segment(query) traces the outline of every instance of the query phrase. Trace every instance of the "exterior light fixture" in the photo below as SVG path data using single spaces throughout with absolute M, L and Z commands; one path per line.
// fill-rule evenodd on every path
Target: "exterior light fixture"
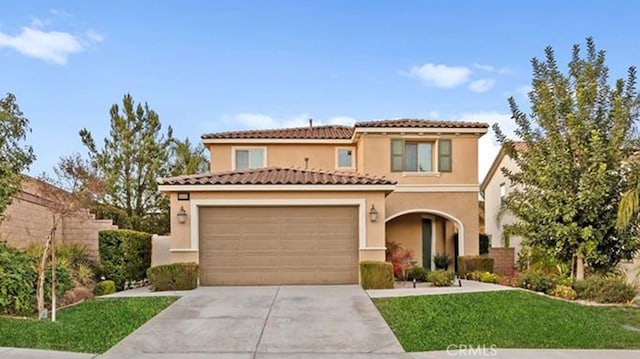
M 370 211 L 369 210 L 370 221 L 372 222 L 376 222 L 378 221 L 378 217 L 379 215 L 377 210 L 376 210 L 374 205 L 372 205 Z
M 186 223 L 187 219 L 187 213 L 182 205 L 180 209 L 177 213 L 177 219 L 180 224 Z

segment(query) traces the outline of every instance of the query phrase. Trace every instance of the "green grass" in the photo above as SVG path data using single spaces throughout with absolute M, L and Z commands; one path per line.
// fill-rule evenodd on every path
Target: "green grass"
M 494 292 L 373 299 L 376 305 L 406 351 L 422 351 L 445 350 L 449 344 L 483 346 L 495 345 L 501 348 L 583 348 L 640 349 L 640 307 L 590 307 L 562 301 L 523 291 Z
M 57 322 L 31 319 L 0 318 L 0 346 L 58 350 L 63 351 L 95 353 L 103 353 L 165 308 L 175 301 L 178 297 L 143 297 L 139 298 L 122 298 L 89 300 L 81 304 L 57 311 Z

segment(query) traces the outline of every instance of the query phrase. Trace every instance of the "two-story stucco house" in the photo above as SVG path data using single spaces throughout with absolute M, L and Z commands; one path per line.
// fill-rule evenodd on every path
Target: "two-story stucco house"
M 507 210 L 501 209 L 503 200 L 510 192 L 514 188 L 509 179 L 504 176 L 502 169 L 503 167 L 512 172 L 518 172 L 519 168 L 515 161 L 506 153 L 504 145 L 499 151 L 490 168 L 480 186 L 480 190 L 484 197 L 485 209 L 485 233 L 489 235 L 491 239 L 491 246 L 499 248 L 504 247 L 514 248 L 514 262 L 517 261 L 517 255 L 521 249 L 521 238 L 513 235 L 505 235 L 504 226 L 515 223 L 516 219 L 514 215 Z M 523 151 L 525 144 L 522 142 L 514 142 L 514 147 L 516 151 Z
M 267 284 L 326 284 L 359 283 L 358 262 L 367 260 L 384 261 L 386 244 L 393 241 L 414 252 L 414 260 L 428 268 L 433 267 L 433 255 L 444 252 L 452 256 L 478 254 L 478 138 L 487 132 L 488 124 L 476 123 L 404 119 L 361 122 L 352 127 L 340 126 L 312 126 L 296 128 L 203 134 L 202 139 L 211 156 L 211 173 L 160 179 L 159 188 L 171 198 L 171 262 L 197 261 L 201 266 L 200 285 Z

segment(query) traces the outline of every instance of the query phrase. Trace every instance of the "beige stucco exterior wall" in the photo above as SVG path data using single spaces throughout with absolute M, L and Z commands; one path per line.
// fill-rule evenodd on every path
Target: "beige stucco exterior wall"
M 477 146 L 478 136 L 474 134 L 448 135 L 436 135 L 430 136 L 426 134 L 424 136 L 392 134 L 367 134 L 361 136 L 362 149 L 360 151 L 363 155 L 361 171 L 358 167 L 359 172 L 386 176 L 388 178 L 396 180 L 400 184 L 437 184 L 441 185 L 450 184 L 478 184 L 477 174 L 478 170 L 478 151 Z M 446 173 L 440 173 L 436 172 L 427 174 L 414 174 L 398 172 L 391 172 L 391 161 L 390 156 L 391 139 L 399 139 L 424 141 L 430 139 L 434 141 L 439 138 L 452 139 L 452 172 Z M 433 158 L 434 167 L 437 162 L 436 158 L 437 146 L 433 147 Z
M 300 191 L 239 191 L 215 192 L 191 192 L 190 201 L 178 201 L 176 193 L 170 193 L 171 205 L 171 262 L 199 262 L 198 252 L 191 247 L 191 222 L 195 218 L 191 212 L 191 201 L 212 200 L 269 200 L 280 201 L 286 206 L 286 201 L 303 199 L 318 200 L 343 199 L 364 199 L 365 203 L 366 248 L 360 248 L 360 261 L 367 260 L 385 261 L 385 226 L 384 222 L 385 214 L 385 192 L 330 191 L 318 191 L 314 192 Z M 187 211 L 188 217 L 187 224 L 178 223 L 175 213 L 182 207 Z M 376 223 L 369 220 L 368 212 L 373 204 L 379 213 L 379 219 Z
M 460 221 L 462 227 L 457 230 L 463 232 L 464 247 L 460 249 L 460 255 L 477 255 L 479 250 L 478 247 L 478 204 L 477 206 L 478 197 L 477 193 L 471 192 L 459 192 L 399 193 L 394 192 L 388 195 L 386 199 L 386 211 L 387 219 L 395 217 L 399 214 L 416 212 L 428 214 L 429 213 L 438 215 L 454 221 Z
M 213 172 L 233 170 L 234 166 L 232 161 L 234 148 L 265 148 L 267 157 L 266 166 L 291 167 L 305 168 L 305 158 L 308 158 L 308 169 L 319 169 L 332 171 L 338 169 L 336 148 L 347 148 L 354 151 L 353 156 L 354 168 L 357 155 L 357 145 L 345 144 L 247 144 L 239 144 L 235 145 L 227 144 L 213 144 L 209 146 L 211 157 L 211 171 Z
M 504 247 L 505 244 L 503 227 L 508 224 L 516 223 L 516 219 L 514 215 L 507 211 L 500 213 L 501 202 L 500 193 L 500 184 L 505 183 L 506 196 L 513 190 L 512 185 L 502 172 L 501 168 L 506 168 L 513 172 L 519 171 L 517 164 L 507 155 L 502 156 L 502 150 L 498 158 L 501 158 L 495 172 L 489 174 L 491 177 L 487 183 L 484 191 L 485 209 L 485 233 L 491 236 L 491 247 Z M 509 237 L 509 247 L 514 248 L 515 253 L 514 260 L 517 260 L 517 255 L 521 248 L 521 238 L 516 236 Z
M 447 243 L 445 230 L 446 222 L 443 218 L 420 213 L 411 213 L 393 219 L 386 224 L 386 238 L 387 242 L 397 242 L 402 248 L 413 251 L 413 259 L 418 265 L 422 265 L 423 261 L 422 240 L 422 219 L 426 216 L 433 220 L 433 228 L 432 239 L 434 242 L 435 248 L 432 254 L 447 253 L 447 246 L 452 246 Z

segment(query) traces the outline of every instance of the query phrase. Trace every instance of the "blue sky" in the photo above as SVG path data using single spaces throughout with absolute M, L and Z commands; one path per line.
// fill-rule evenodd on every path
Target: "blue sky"
M 13 92 L 34 130 L 28 139 L 38 157 L 30 172 L 35 175 L 52 169 L 60 156 L 84 151 L 77 130 L 86 126 L 99 140 L 108 133 L 110 106 L 128 92 L 138 101 L 145 101 L 158 112 L 164 125 L 172 125 L 176 137 L 196 139 L 204 132 L 279 126 L 302 125 L 311 117 L 317 123 L 351 123 L 356 120 L 405 117 L 457 120 L 478 120 L 511 126 L 506 99 L 513 94 L 524 109 L 528 107 L 525 94 L 531 78 L 529 61 L 534 56 L 541 56 L 545 45 L 553 45 L 560 63 L 566 64 L 573 43 L 583 43 L 586 36 L 594 36 L 599 47 L 607 50 L 612 77 L 624 76 L 628 66 L 640 64 L 640 48 L 636 44 L 640 31 L 636 25 L 640 3 L 616 1 L 533 1 L 527 2 L 487 1 L 225 1 L 14 1 L 5 3 L 0 14 L 0 93 Z M 490 134 L 480 142 L 480 180 L 497 151 Z

